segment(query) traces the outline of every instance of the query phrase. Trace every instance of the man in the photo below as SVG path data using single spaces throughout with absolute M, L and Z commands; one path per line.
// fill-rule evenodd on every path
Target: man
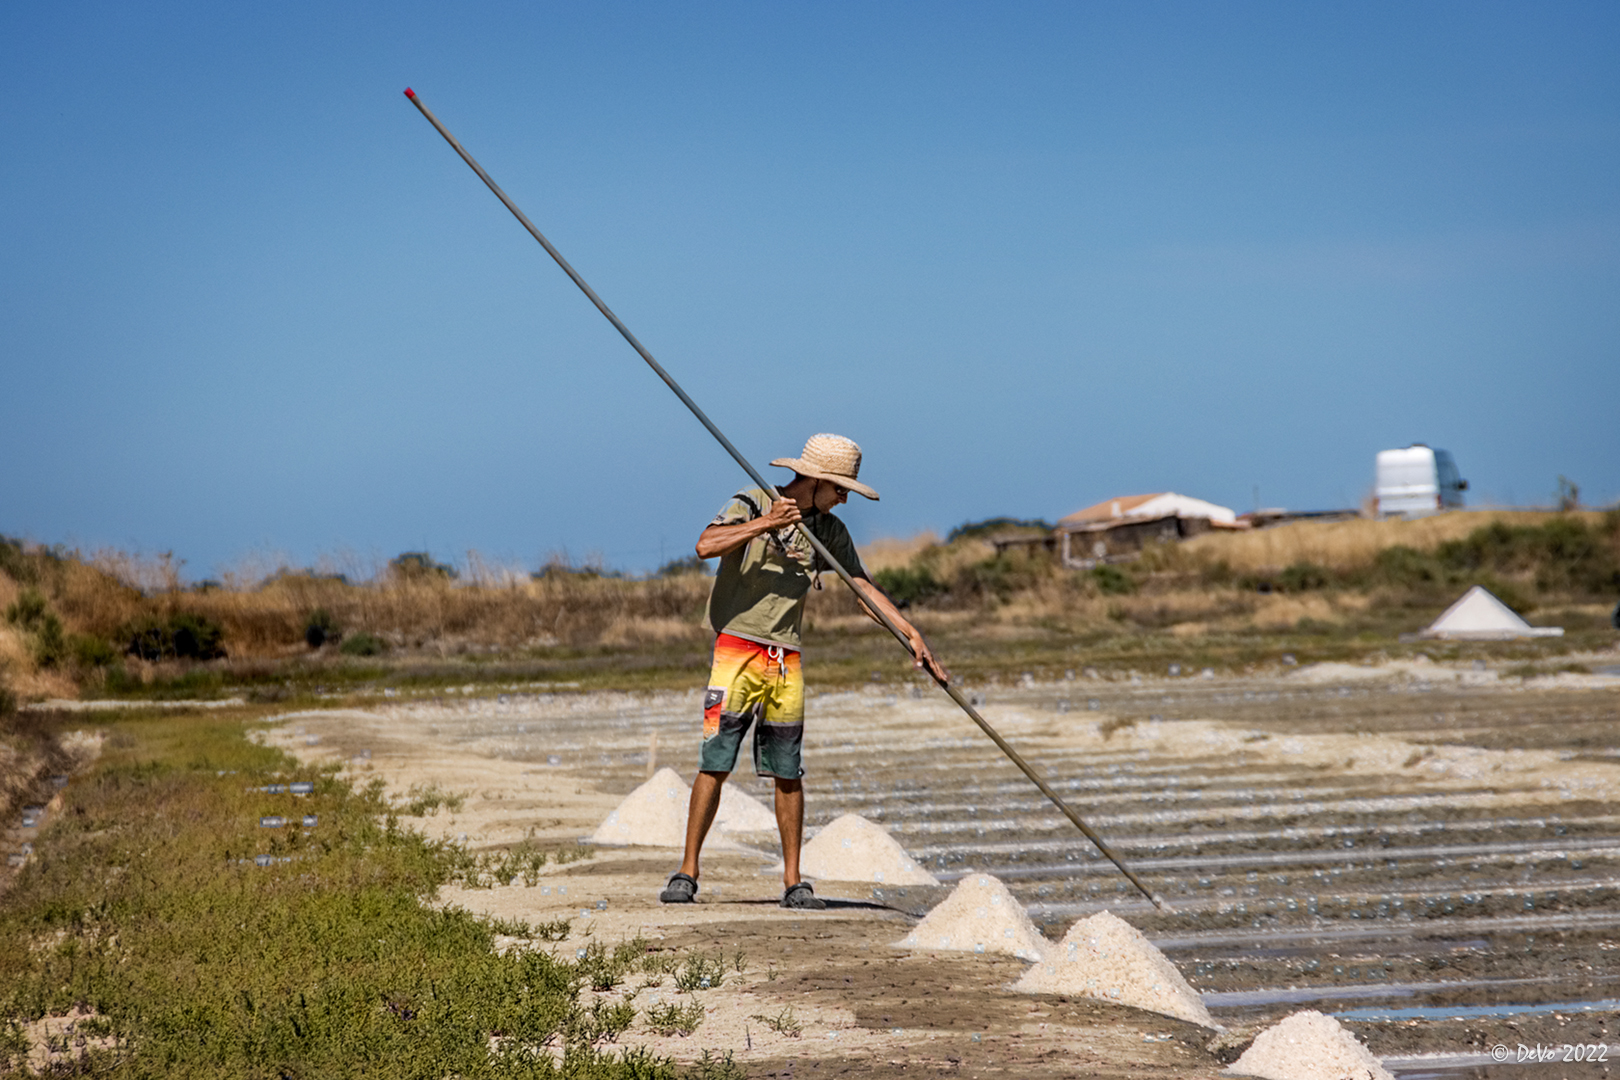
M 802 785 L 803 687 L 799 653 L 801 623 L 807 594 L 826 568 L 799 528 L 808 528 L 854 579 L 863 608 L 881 610 L 906 636 L 918 666 L 943 681 L 948 678 L 922 637 L 866 575 L 844 524 L 829 512 L 853 491 L 875 501 L 879 494 L 857 480 L 862 454 L 853 440 L 820 433 L 808 439 L 801 457 L 774 459 L 770 465 L 791 468 L 796 475 L 773 503 L 759 487 L 739 492 L 701 534 L 695 549 L 698 556 L 722 560 L 708 603 L 707 623 L 717 635 L 711 674 L 704 701 L 704 733 L 698 774 L 691 792 L 683 864 L 659 896 L 663 903 L 691 903 L 697 894 L 700 851 L 718 808 L 722 786 L 735 765 L 744 736 L 752 725 L 755 774 L 775 778 L 775 814 L 783 851 L 783 908 L 821 909 L 826 906 L 799 875 L 804 806 Z

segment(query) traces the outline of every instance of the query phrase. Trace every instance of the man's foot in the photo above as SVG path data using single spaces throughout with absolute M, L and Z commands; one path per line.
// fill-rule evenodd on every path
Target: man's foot
M 694 878 L 686 874 L 678 872 L 671 876 L 659 896 L 661 903 L 671 904 L 694 903 L 699 884 Z
M 811 885 L 807 882 L 802 881 L 789 887 L 785 890 L 779 905 L 783 908 L 802 910 L 822 910 L 827 908 L 826 902 L 814 895 Z

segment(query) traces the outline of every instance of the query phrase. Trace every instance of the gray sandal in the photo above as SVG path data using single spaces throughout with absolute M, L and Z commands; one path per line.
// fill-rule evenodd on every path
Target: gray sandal
M 826 902 L 815 896 L 811 885 L 807 882 L 801 881 L 785 889 L 779 907 L 800 910 L 823 910 L 827 908 Z
M 694 903 L 698 885 L 694 877 L 678 872 L 671 876 L 659 896 L 660 902 L 666 904 Z

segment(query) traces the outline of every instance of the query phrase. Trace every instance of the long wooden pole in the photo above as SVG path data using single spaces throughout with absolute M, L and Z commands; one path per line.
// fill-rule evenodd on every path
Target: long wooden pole
M 569 263 L 409 87 L 403 92 L 423 115 L 660 378 L 666 384 L 752 480 L 774 500 L 780 498 L 779 491 L 760 474 Z M 1166 909 L 1162 898 L 1150 891 L 1094 830 L 1058 795 L 1041 775 L 980 715 L 957 687 L 929 673 L 934 680 L 1039 789 L 1157 908 Z M 850 574 L 803 523 L 798 526 L 818 556 L 842 579 L 865 608 L 911 653 L 910 642 L 884 611 L 866 603 Z

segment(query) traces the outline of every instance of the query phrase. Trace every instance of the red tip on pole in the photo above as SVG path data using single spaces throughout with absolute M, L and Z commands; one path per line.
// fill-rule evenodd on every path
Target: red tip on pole
M 414 100 L 415 96 L 413 91 L 411 88 L 407 87 L 404 92 L 405 96 L 409 98 Z

